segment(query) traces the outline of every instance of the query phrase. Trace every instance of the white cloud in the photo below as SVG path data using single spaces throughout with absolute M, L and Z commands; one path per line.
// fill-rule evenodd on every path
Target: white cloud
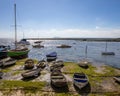
M 66 29 L 60 30 L 53 28 L 48 30 L 44 30 L 36 29 L 37 30 L 32 29 L 28 29 L 24 30 L 24 32 L 25 38 L 29 38 L 30 36 L 30 38 L 34 37 L 38 38 L 39 37 L 45 38 L 43 37 L 71 37 L 84 38 L 82 37 L 88 38 L 86 37 L 90 38 L 94 37 L 95 38 L 119 38 L 120 36 L 120 29 L 104 29 L 100 28 L 97 26 L 96 25 L 96 29 L 88 29 L 90 30 L 86 29 Z M 0 36 L 2 37 L 14 37 L 13 33 L 10 32 L 10 34 L 7 34 L 8 32 L 5 33 L 4 31 L 2 35 Z M 18 31 L 18 38 L 23 38 L 23 31 L 21 30 L 22 31 Z

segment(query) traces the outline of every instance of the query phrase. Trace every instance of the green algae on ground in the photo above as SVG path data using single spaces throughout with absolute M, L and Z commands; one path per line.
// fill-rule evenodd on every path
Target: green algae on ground
M 40 90 L 45 86 L 45 82 L 37 82 L 25 81 L 11 80 L 1 80 L 0 83 L 0 89 L 6 89 L 4 88 L 10 89 L 19 88 L 17 89 L 21 88 L 25 90 Z

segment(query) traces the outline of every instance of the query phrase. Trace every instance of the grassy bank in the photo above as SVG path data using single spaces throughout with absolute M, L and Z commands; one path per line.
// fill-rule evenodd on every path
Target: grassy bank
M 16 96 L 35 96 L 36 94 L 39 96 L 77 96 L 86 94 L 90 96 L 101 96 L 102 93 L 102 96 L 112 96 L 110 95 L 116 96 L 116 94 L 119 96 L 118 94 L 120 94 L 119 90 L 120 88 L 120 84 L 116 83 L 113 79 L 113 76 L 118 75 L 120 75 L 120 70 L 116 69 L 112 67 L 103 65 L 104 66 L 95 66 L 91 64 L 93 63 L 89 63 L 89 67 L 87 69 L 81 68 L 81 67 L 76 64 L 78 63 L 72 62 L 66 62 L 64 63 L 64 67 L 61 69 L 63 74 L 64 74 L 70 78 L 71 80 L 73 75 L 76 72 L 83 72 L 88 75 L 89 81 L 89 85 L 81 91 L 82 90 L 78 90 L 73 86 L 73 82 L 68 80 L 68 91 L 64 91 L 60 92 L 57 90 L 57 91 L 51 87 L 50 82 L 46 82 L 46 79 L 42 81 L 39 81 L 45 76 L 50 72 L 44 69 L 44 70 L 40 72 L 42 73 L 38 78 L 26 81 L 22 80 L 14 79 L 14 77 L 18 75 L 18 77 L 22 75 L 19 75 L 24 71 L 25 71 L 24 69 L 20 69 L 21 67 L 22 66 L 23 66 L 26 59 L 22 59 L 17 61 L 16 65 L 15 65 L 2 69 L 2 73 L 3 72 L 6 74 L 10 73 L 13 75 L 11 75 L 13 80 L 7 80 L 1 79 L 0 82 L 0 94 L 4 94 L 0 96 L 8 96 L 5 94 L 19 94 Z M 35 60 L 35 65 L 37 62 L 37 60 Z M 21 94 L 23 95 L 18 95 Z M 17 95 L 12 95 L 15 96 Z

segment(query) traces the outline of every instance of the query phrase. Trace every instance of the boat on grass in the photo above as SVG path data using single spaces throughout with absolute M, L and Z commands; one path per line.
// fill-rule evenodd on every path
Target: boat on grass
M 35 69 L 29 70 L 21 74 L 23 78 L 26 78 L 35 77 L 39 76 L 41 69 L 42 68 L 39 68 Z
M 89 66 L 88 67 L 89 62 L 87 61 L 81 61 L 77 64 L 81 67 L 84 68 L 88 68 Z
M 0 61 L 0 66 L 4 67 L 8 66 L 13 65 L 18 61 L 12 58 L 9 57 Z
M 25 62 L 24 68 L 26 69 L 30 69 L 34 68 L 34 61 L 31 59 L 27 59 Z
M 65 77 L 59 70 L 56 70 L 52 72 L 50 78 L 51 76 L 51 84 L 55 86 L 56 87 L 63 87 L 67 85 L 67 81 Z
M 114 80 L 120 83 L 120 76 L 116 76 L 112 78 L 114 79 Z
M 46 55 L 47 59 L 48 62 L 53 61 L 57 59 L 57 53 L 56 52 L 52 52 Z
M 76 86 L 80 89 L 81 89 L 87 85 L 88 83 L 88 78 L 86 74 L 82 73 L 74 73 L 73 78 L 73 84 Z
M 44 60 L 42 60 L 38 62 L 36 66 L 38 68 L 42 68 L 42 69 L 46 67 L 46 61 Z

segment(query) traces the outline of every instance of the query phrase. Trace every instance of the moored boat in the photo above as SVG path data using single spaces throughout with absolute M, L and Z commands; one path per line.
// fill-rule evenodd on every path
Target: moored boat
M 35 77 L 39 76 L 41 69 L 42 68 L 36 68 L 38 69 L 33 69 L 25 72 L 21 74 L 23 78 Z
M 64 44 L 61 45 L 56 47 L 59 48 L 71 48 L 72 46 Z
M 10 48 L 9 44 L 8 46 L 2 45 L 0 45 L 0 59 L 6 58 L 7 56 L 7 50 L 11 49 Z
M 18 42 L 16 43 L 19 44 L 30 45 L 30 42 L 25 39 L 22 39 Z
M 41 43 L 43 41 L 36 41 L 33 43 Z
M 113 52 L 102 52 L 102 55 L 115 55 L 115 53 Z
M 8 56 L 10 57 L 19 59 L 20 58 L 26 58 L 28 55 L 29 49 L 28 48 L 24 48 L 20 49 L 22 48 L 16 48 L 18 49 L 9 50 L 7 53 Z
M 48 63 L 50 61 L 53 61 L 57 59 L 57 53 L 56 52 L 52 52 L 46 55 Z
M 35 48 L 44 48 L 44 46 L 39 44 L 35 44 L 37 45 L 32 45 L 34 49 Z
M 27 57 L 29 50 L 28 48 L 24 47 L 20 48 L 22 47 L 18 48 L 17 45 L 17 28 L 16 15 L 16 4 L 14 4 L 14 16 L 15 22 L 14 27 L 15 25 L 15 43 L 14 41 L 15 45 L 15 49 L 9 50 L 8 49 L 7 55 L 10 57 L 19 59 Z
M 73 84 L 76 86 L 80 89 L 81 89 L 87 85 L 88 83 L 88 78 L 86 74 L 82 73 L 74 73 L 73 78 Z

